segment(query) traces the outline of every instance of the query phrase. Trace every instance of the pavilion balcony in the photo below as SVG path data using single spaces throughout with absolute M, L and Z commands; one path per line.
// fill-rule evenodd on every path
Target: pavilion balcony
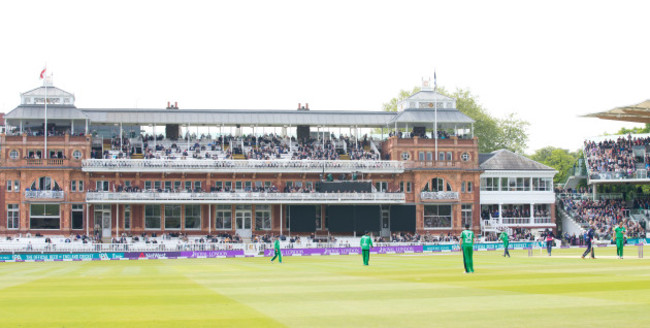
M 26 166 L 63 166 L 67 164 L 68 160 L 66 159 L 26 159 L 25 162 Z
M 420 199 L 424 201 L 431 200 L 458 200 L 459 198 L 459 193 L 457 192 L 447 192 L 443 191 L 435 192 L 426 192 L 426 191 L 420 193 Z
M 500 226 L 547 226 L 545 225 L 551 226 L 553 222 L 551 216 L 537 216 L 535 217 L 490 217 L 490 220 L 485 220 L 485 225 Z
M 405 202 L 405 193 L 399 193 L 276 193 L 254 192 L 201 192 L 195 193 L 185 192 L 86 192 L 86 202 L 95 204 L 110 203 L 131 204 L 145 203 L 202 204 L 326 204 L 400 204 Z
M 79 162 L 81 161 L 58 158 L 54 159 L 8 159 L 4 161 L 4 166 L 14 168 L 52 168 L 75 167 L 79 167 L 81 163 Z
M 406 162 L 404 166 L 408 169 L 425 169 L 429 168 L 446 169 L 475 169 L 479 167 L 476 163 L 469 161 L 468 162 L 462 161 L 421 161 L 413 160 L 415 161 Z
M 43 191 L 35 190 L 28 190 L 26 191 L 25 192 L 25 198 L 28 199 L 63 199 L 65 195 L 65 191 L 61 191 L 41 190 Z
M 242 160 L 178 159 L 88 159 L 83 161 L 82 168 L 84 172 L 204 172 L 234 172 L 249 173 L 272 172 L 313 173 L 348 173 L 352 172 L 375 173 L 400 173 L 404 172 L 403 162 L 397 161 L 376 161 L 318 160 Z

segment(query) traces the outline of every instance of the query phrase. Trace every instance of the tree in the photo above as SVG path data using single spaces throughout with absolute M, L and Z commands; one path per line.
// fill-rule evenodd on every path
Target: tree
M 392 112 L 396 112 L 397 110 L 397 104 L 401 101 L 422 90 L 420 89 L 422 88 L 415 86 L 411 92 L 404 90 L 400 90 L 400 91 L 397 97 L 392 98 L 389 102 L 383 104 L 382 106 L 384 111 Z
M 500 134 L 496 140 L 501 143 L 496 145 L 498 150 L 500 148 L 505 148 L 517 153 L 523 154 L 527 143 L 528 137 L 526 133 L 526 128 L 530 125 L 529 122 L 517 118 L 516 114 L 511 113 L 504 119 L 498 119 L 497 122 L 498 127 L 497 130 Z
M 558 171 L 554 178 L 554 183 L 564 183 L 571 174 L 572 176 L 574 166 L 579 158 L 583 156 L 581 151 L 571 152 L 568 150 L 550 146 L 539 149 L 528 158 L 551 167 Z
M 474 135 L 479 138 L 479 151 L 485 153 L 505 148 L 517 153 L 522 153 L 526 147 L 528 139 L 526 129 L 529 124 L 528 122 L 517 118 L 515 114 L 510 114 L 502 119 L 492 117 L 478 102 L 478 96 L 473 95 L 469 90 L 459 89 L 452 93 L 448 92 L 444 87 L 439 87 L 436 91 L 441 94 L 456 99 L 456 106 L 458 110 L 474 120 Z M 420 87 L 414 87 L 411 93 L 405 90 L 401 90 L 397 97 L 392 98 L 389 102 L 383 104 L 383 110 L 388 111 L 397 111 L 397 103 L 420 91 Z
M 650 124 L 646 123 L 643 127 L 634 127 L 630 129 L 623 127 L 615 134 L 621 135 L 630 134 L 635 134 L 650 133 Z

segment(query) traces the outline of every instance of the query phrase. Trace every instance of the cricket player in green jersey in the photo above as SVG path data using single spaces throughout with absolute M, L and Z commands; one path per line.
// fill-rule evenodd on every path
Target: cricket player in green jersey
M 361 238 L 360 243 L 360 244 L 362 252 L 363 262 L 364 265 L 368 267 L 369 263 L 370 248 L 373 247 L 373 243 L 371 237 L 369 236 L 367 230 Z
M 503 257 L 507 256 L 510 257 L 509 250 L 508 251 L 509 245 L 509 237 L 506 231 L 505 230 L 500 234 L 499 239 L 501 239 L 502 240 L 504 248 L 504 252 Z
M 618 222 L 620 223 L 619 224 L 614 230 L 614 240 L 616 243 L 617 255 L 619 259 L 623 259 L 623 252 L 625 241 L 625 236 L 626 230 L 624 226 L 623 228 L 623 220 L 622 220 Z
M 282 262 L 282 256 L 280 246 L 279 236 L 275 238 L 274 247 L 274 256 L 271 260 L 272 263 L 277 257 L 279 260 L 280 265 Z
M 474 233 L 469 229 L 470 225 L 466 223 L 465 230 L 461 233 L 460 240 L 460 245 L 463 255 L 465 273 L 474 273 L 473 262 L 473 251 Z

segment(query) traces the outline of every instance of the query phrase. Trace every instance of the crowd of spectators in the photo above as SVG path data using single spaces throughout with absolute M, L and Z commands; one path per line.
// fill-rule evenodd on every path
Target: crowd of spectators
M 75 133 L 71 133 L 70 129 L 57 129 L 56 127 L 52 127 L 48 132 L 48 137 L 63 136 L 67 135 L 74 136 L 82 136 L 86 133 L 83 131 Z M 44 136 L 44 132 L 42 128 L 38 129 L 33 129 L 29 127 L 23 129 L 22 134 L 29 136 Z M 6 134 L 11 135 L 20 135 L 20 129 L 17 127 L 12 127 L 12 129 Z
M 567 188 L 567 189 L 557 186 L 554 188 L 554 192 L 556 195 L 563 194 L 580 194 L 582 195 L 587 194 L 591 194 L 593 191 L 593 189 L 590 185 L 589 187 L 581 186 L 577 188 Z
M 166 188 L 161 185 L 157 187 L 147 188 L 129 184 L 127 185 L 123 184 L 111 184 L 108 190 L 99 190 L 94 188 L 87 190 L 90 192 L 101 192 L 138 193 L 154 192 L 157 193 L 202 193 L 206 192 L 213 193 L 307 193 L 314 193 L 318 192 L 327 193 L 334 193 L 345 194 L 378 192 L 372 184 L 368 190 L 354 187 L 341 186 L 336 189 L 331 189 L 324 190 L 318 188 L 313 184 L 286 184 L 279 189 L 275 184 L 265 185 L 259 185 L 243 186 L 242 190 L 237 190 L 231 186 L 212 186 L 207 190 L 200 187 L 196 187 L 192 189 L 186 188 L 181 184 L 176 187 Z M 383 192 L 394 193 L 398 193 L 400 189 L 390 189 Z M 57 184 L 57 188 L 51 190 L 60 190 Z M 31 191 L 36 189 L 27 189 Z
M 602 239 L 611 239 L 613 234 L 613 229 L 618 223 L 622 221 L 627 230 L 627 235 L 633 237 L 645 236 L 645 231 L 639 223 L 630 218 L 630 210 L 625 201 L 614 199 L 605 199 L 597 200 L 564 198 L 560 200 L 563 209 L 573 217 L 575 221 L 583 226 L 590 226 L 594 228 L 596 234 Z
M 587 140 L 584 143 L 584 154 L 587 161 L 587 169 L 592 176 L 598 175 L 601 178 L 628 178 L 633 176 L 636 170 L 637 159 L 634 154 L 633 147 L 639 146 L 646 147 L 650 144 L 650 137 L 640 138 L 629 135 L 625 137 L 621 136 L 616 139 L 610 139 L 598 142 Z M 642 159 L 645 169 L 650 169 L 650 162 L 647 157 Z
M 231 159 L 236 155 L 241 154 L 245 159 L 264 160 L 287 158 L 294 160 L 338 160 L 346 151 L 351 160 L 380 160 L 380 153 L 369 150 L 370 142 L 367 135 L 357 141 L 351 137 L 330 135 L 323 144 L 323 139 L 316 139 L 298 140 L 294 137 L 283 137 L 276 134 L 267 134 L 260 136 L 246 135 L 238 137 L 227 135 L 213 139 L 209 136 L 202 135 L 198 138 L 194 134 L 186 135 L 186 139 L 166 140 L 162 134 L 156 135 L 143 134 L 137 139 L 116 136 L 111 139 L 111 150 L 106 150 L 99 155 L 95 150 L 91 154 L 91 158 L 116 159 L 129 159 L 134 153 L 142 152 L 144 159 L 174 159 L 181 158 L 204 159 L 211 159 L 215 160 L 220 158 Z
M 532 233 L 530 229 L 518 227 L 516 228 L 512 228 L 509 236 L 509 240 L 514 241 L 534 241 L 535 237 Z M 484 236 L 484 241 L 489 242 L 497 242 L 501 241 L 499 238 L 501 232 L 490 232 Z
M 389 132 L 389 137 L 396 136 L 399 138 L 410 138 L 417 137 L 425 139 L 433 137 L 433 132 L 430 133 L 430 135 L 427 134 L 425 129 L 414 129 L 410 132 L 406 133 L 399 131 L 396 133 L 393 131 Z M 438 139 L 448 139 L 453 136 L 457 136 L 453 133 L 442 130 L 437 131 Z M 462 135 L 457 137 L 462 138 Z
M 491 218 L 497 218 L 501 215 L 502 218 L 529 218 L 531 215 L 530 205 L 504 205 L 500 213 L 497 205 L 492 208 L 487 207 L 482 210 L 481 215 L 482 220 L 488 220 Z M 537 206 L 533 211 L 534 217 L 550 217 L 550 211 L 548 207 L 543 207 Z

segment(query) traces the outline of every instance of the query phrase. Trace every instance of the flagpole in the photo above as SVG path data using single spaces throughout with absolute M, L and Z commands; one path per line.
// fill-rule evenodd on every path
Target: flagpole
M 435 148 L 435 155 L 434 159 L 435 161 L 439 160 L 438 147 L 438 142 L 437 123 L 437 119 L 438 121 L 437 114 L 437 101 L 435 97 L 436 92 L 437 88 L 437 83 L 436 74 L 434 70 L 434 96 L 433 94 L 434 102 L 434 128 Z
M 43 158 L 46 159 L 48 158 L 47 147 L 48 128 L 47 113 L 47 78 L 45 75 L 43 79 L 44 81 L 45 92 L 44 107 L 44 151 Z

